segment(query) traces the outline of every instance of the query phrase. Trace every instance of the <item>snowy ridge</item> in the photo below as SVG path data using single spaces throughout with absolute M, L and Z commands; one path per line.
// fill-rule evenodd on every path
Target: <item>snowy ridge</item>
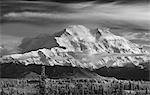
M 131 63 L 137 66 L 140 64 L 138 63 L 150 61 L 150 57 L 145 55 L 150 55 L 147 51 L 143 50 L 141 46 L 140 48 L 138 45 L 131 42 L 122 37 L 118 36 L 115 35 L 110 32 L 108 28 L 103 28 L 92 30 L 89 29 L 81 25 L 70 25 L 63 31 L 62 35 L 55 37 L 56 41 L 60 47 L 54 47 L 50 49 L 45 49 L 45 48 L 34 51 L 29 52 L 22 54 L 16 54 L 4 56 L 1 60 L 4 61 L 12 59 L 12 60 L 16 60 L 26 65 L 31 64 L 39 64 L 52 65 L 50 66 L 57 65 L 62 65 L 62 66 L 66 65 L 79 67 L 96 69 L 105 66 L 109 67 L 110 66 L 124 66 L 128 63 Z M 141 56 L 136 56 L 138 54 Z M 61 48 L 61 47 L 65 47 L 66 48 Z

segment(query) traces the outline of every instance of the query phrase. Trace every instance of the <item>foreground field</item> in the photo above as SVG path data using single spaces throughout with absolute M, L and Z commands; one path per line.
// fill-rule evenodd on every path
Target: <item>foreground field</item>
M 89 78 L 88 78 L 66 79 L 45 79 L 45 81 L 42 81 L 38 79 L 0 79 L 0 89 L 1 95 L 43 95 L 41 94 L 46 95 L 150 95 L 150 82 L 148 81 L 133 81 L 119 80 L 112 78 L 106 78 L 103 77 L 95 79 Z

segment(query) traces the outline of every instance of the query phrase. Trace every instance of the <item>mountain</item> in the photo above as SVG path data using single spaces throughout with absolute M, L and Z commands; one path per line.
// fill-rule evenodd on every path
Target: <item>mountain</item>
M 24 39 L 22 44 L 19 46 L 23 49 L 24 53 L 26 51 L 30 51 L 22 54 L 15 54 L 4 56 L 1 59 L 1 63 L 7 63 L 7 61 L 14 61 L 14 60 L 26 65 L 31 64 L 41 64 L 53 66 L 55 65 L 68 66 L 87 68 L 93 69 L 97 69 L 105 66 L 110 67 L 118 66 L 121 67 L 129 65 L 127 64 L 132 64 L 138 67 L 140 63 L 142 63 L 150 61 L 150 57 L 146 55 L 150 55 L 150 54 L 141 47 L 140 46 L 129 41 L 122 37 L 115 35 L 110 32 L 108 28 L 101 27 L 101 28 L 91 30 L 81 25 L 71 25 L 67 27 L 67 28 L 60 32 L 52 35 L 40 35 L 34 38 L 26 39 Z

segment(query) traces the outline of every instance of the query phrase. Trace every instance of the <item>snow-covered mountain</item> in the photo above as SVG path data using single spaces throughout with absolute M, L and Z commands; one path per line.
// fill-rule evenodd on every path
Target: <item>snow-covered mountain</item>
M 150 57 L 146 55 L 150 55 L 147 51 L 143 50 L 143 48 L 138 45 L 131 42 L 122 37 L 118 36 L 115 35 L 110 32 L 108 28 L 100 28 L 93 30 L 91 30 L 81 25 L 70 25 L 60 33 L 59 34 L 59 35 L 55 34 L 54 36 L 43 35 L 39 37 L 39 35 L 37 38 L 40 43 L 31 43 L 31 41 L 24 41 L 26 42 L 25 46 L 28 47 L 31 45 L 38 47 L 38 44 L 41 46 L 42 45 L 46 45 L 43 43 L 49 43 L 50 47 L 50 49 L 42 48 L 44 49 L 38 49 L 34 51 L 23 53 L 25 54 L 15 54 L 4 56 L 2 57 L 1 61 L 4 61 L 1 63 L 3 63 L 9 60 L 16 60 L 21 63 L 26 65 L 31 64 L 39 64 L 52 65 L 50 66 L 57 65 L 62 65 L 62 66 L 66 65 L 79 67 L 88 68 L 93 68 L 91 69 L 99 68 L 105 66 L 124 66 L 127 64 L 133 64 L 137 66 L 140 63 L 150 61 Z M 39 38 L 48 38 L 46 39 L 41 39 Z M 37 42 L 36 41 L 32 39 L 33 42 Z M 52 40 L 46 40 L 48 39 L 54 39 Z M 42 43 L 41 41 L 47 41 Z M 30 44 L 27 43 L 30 42 Z

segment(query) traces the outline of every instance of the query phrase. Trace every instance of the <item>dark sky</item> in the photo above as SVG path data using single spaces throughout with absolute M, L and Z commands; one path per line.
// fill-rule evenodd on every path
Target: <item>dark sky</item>
M 98 3 L 107 3 L 114 2 L 127 3 L 140 3 L 144 2 L 148 3 L 150 1 L 148 0 L 0 0 L 1 1 L 41 1 L 54 2 L 67 3 L 76 3 L 83 2 L 96 1 Z
M 107 3 L 114 2 L 127 3 L 137 3 L 144 2 L 148 2 L 150 0 L 51 0 L 49 1 L 62 2 L 82 2 L 95 1 L 98 3 Z M 48 1 L 50 0 L 46 0 Z

